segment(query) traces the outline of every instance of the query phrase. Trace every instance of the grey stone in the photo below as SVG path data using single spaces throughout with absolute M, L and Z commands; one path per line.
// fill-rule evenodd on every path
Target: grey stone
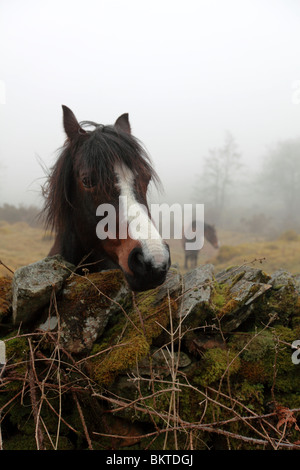
M 58 325 L 58 317 L 56 316 L 50 316 L 47 320 L 43 321 L 38 327 L 39 330 L 48 331 L 52 331 L 56 329 Z
M 194 337 L 192 337 L 191 343 L 187 345 L 188 349 L 197 353 L 197 355 L 202 355 L 206 350 L 216 348 L 222 349 L 226 349 L 226 344 L 223 338 L 218 334 L 212 335 L 208 333 L 201 333 L 197 332 Z
M 58 309 L 60 317 L 60 337 L 63 347 L 71 353 L 79 354 L 77 353 L 87 352 L 91 350 L 96 340 L 102 335 L 109 320 L 116 312 L 120 310 L 120 304 L 127 296 L 131 294 L 125 279 L 120 271 L 113 270 L 100 273 L 95 273 L 96 278 L 90 275 L 85 278 L 70 279 L 63 291 L 62 299 L 58 304 Z M 109 296 L 103 295 L 101 287 L 101 282 L 102 276 L 111 276 L 112 279 L 117 276 L 121 281 L 117 290 L 110 292 Z M 76 289 L 76 282 L 86 282 L 86 287 L 80 291 L 80 299 L 74 300 L 73 296 Z M 97 295 L 97 288 L 99 291 Z
M 204 304 L 209 302 L 211 296 L 212 288 L 211 283 L 214 278 L 214 267 L 210 264 L 199 266 L 194 270 L 186 274 L 183 279 L 183 292 L 182 299 L 178 314 L 180 317 L 184 317 L 191 313 L 199 304 Z
M 173 353 L 173 357 L 172 359 L 170 351 L 165 348 L 154 350 L 151 356 L 151 364 L 148 356 L 139 361 L 138 368 L 134 368 L 130 371 L 135 375 L 148 376 L 156 376 L 165 377 L 171 375 L 172 369 L 183 369 L 189 366 L 192 362 L 190 358 L 186 353 L 182 351 Z
M 162 300 L 168 295 L 172 296 L 182 291 L 182 277 L 179 271 L 178 265 L 174 265 L 170 267 L 170 268 L 167 275 L 166 280 L 162 286 L 160 286 L 157 292 L 155 299 L 155 303 L 158 303 Z
M 15 271 L 12 284 L 12 299 L 13 321 L 15 324 L 32 322 L 36 317 L 37 312 L 49 303 L 53 292 L 57 293 L 62 287 L 63 283 L 70 275 L 76 267 L 67 262 L 59 255 L 51 257 L 47 257 L 39 261 L 20 268 Z
M 227 283 L 228 281 L 232 282 L 233 279 L 237 277 L 243 277 L 244 281 L 264 283 L 268 283 L 271 277 L 262 270 L 258 268 L 254 268 L 249 266 L 240 266 L 238 267 L 232 267 L 222 271 L 216 274 L 216 280 L 220 283 Z
M 241 304 L 246 305 L 246 306 L 250 304 L 257 298 L 272 287 L 270 284 L 265 284 L 246 281 L 244 278 L 239 281 L 231 288 L 229 290 L 232 295 L 232 299 L 235 300 Z
M 295 288 L 295 289 L 299 296 L 300 294 L 300 274 L 297 274 L 293 275 L 293 281 Z
M 168 365 L 169 369 L 172 367 L 172 362 L 174 363 L 174 367 L 178 367 L 180 369 L 187 367 L 191 364 L 191 360 L 187 354 L 182 351 L 178 352 L 174 352 L 173 357 L 172 359 L 171 356 L 169 352 L 163 348 L 158 350 L 153 354 L 153 358 L 158 367 L 160 366 L 160 367 Z M 170 373 L 170 369 L 168 373 L 169 374 Z
M 270 281 L 270 283 L 275 290 L 285 290 L 286 287 L 290 288 L 291 286 L 296 288 L 297 289 L 298 280 L 297 276 L 294 276 L 290 273 L 283 270 L 276 270 L 272 275 Z
M 265 273 L 262 270 L 245 266 L 237 269 L 233 268 L 218 274 L 216 277 L 217 281 L 221 284 L 226 284 L 229 286 L 228 295 L 234 307 L 222 317 L 222 328 L 225 333 L 236 329 L 249 317 L 252 311 L 252 304 L 267 291 L 272 288 L 271 278 Z

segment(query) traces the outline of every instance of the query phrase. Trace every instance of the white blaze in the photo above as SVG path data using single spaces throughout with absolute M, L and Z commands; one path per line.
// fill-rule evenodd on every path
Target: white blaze
M 117 186 L 120 191 L 120 195 L 119 199 L 120 203 L 120 221 L 123 222 L 123 226 L 129 227 L 129 235 L 140 242 L 145 261 L 152 263 L 155 268 L 166 264 L 169 256 L 168 250 L 159 233 L 149 216 L 145 207 L 137 201 L 134 192 L 134 176 L 132 172 L 127 166 L 121 164 L 115 166 L 115 171 L 118 181 Z

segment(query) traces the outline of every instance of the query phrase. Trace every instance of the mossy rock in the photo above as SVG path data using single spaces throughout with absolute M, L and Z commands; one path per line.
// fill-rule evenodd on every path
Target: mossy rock
M 123 285 L 122 273 L 97 273 L 85 277 L 74 275 L 68 280 L 57 305 L 62 317 L 79 312 L 83 319 L 89 318 L 94 307 L 112 310 L 103 334 L 96 339 L 92 350 L 73 357 L 74 362 L 61 350 L 61 372 L 67 376 L 69 383 L 79 387 L 78 397 L 94 447 L 112 445 L 108 438 L 95 438 L 94 432 L 112 434 L 110 424 L 106 430 L 102 420 L 104 416 L 114 417 L 115 408 L 100 400 L 97 393 L 119 398 L 129 404 L 120 413 L 132 423 L 137 422 L 145 428 L 143 434 L 147 434 L 147 426 L 154 425 L 154 429 L 165 429 L 167 418 L 174 396 L 179 417 L 190 424 L 197 423 L 208 424 L 225 421 L 224 429 L 235 434 L 257 438 L 257 434 L 242 420 L 235 419 L 238 415 L 247 416 L 245 407 L 258 415 L 267 415 L 272 409 L 273 398 L 281 404 L 291 409 L 300 407 L 300 365 L 293 364 L 291 343 L 300 337 L 299 306 L 299 293 L 288 275 L 285 280 L 279 276 L 267 291 L 255 298 L 260 291 L 250 285 L 269 285 L 270 277 L 260 270 L 242 269 L 238 272 L 231 267 L 222 279 L 217 275 L 209 282 L 210 298 L 198 306 L 184 319 L 178 316 L 181 296 L 175 288 L 171 295 L 159 296 L 160 288 L 133 295 L 130 291 L 116 303 L 110 301 Z M 210 346 L 200 348 L 188 367 L 178 371 L 174 395 L 169 391 L 173 383 L 157 369 L 154 382 L 149 384 L 153 377 L 143 373 L 139 365 L 153 361 L 153 352 L 170 342 L 170 318 L 175 329 L 182 320 L 182 339 L 179 351 L 189 352 L 188 334 L 200 335 L 198 328 L 208 324 L 224 325 L 226 320 L 251 307 L 250 315 L 234 330 L 227 331 L 201 328 L 201 335 L 210 337 Z M 4 449 L 36 449 L 34 420 L 29 395 L 28 391 L 6 411 L 2 430 L 14 430 L 4 441 Z M 62 416 L 78 433 L 70 443 L 70 430 L 61 422 L 59 448 L 86 448 L 82 424 L 70 390 L 64 389 L 62 396 Z M 16 331 L 5 338 L 9 362 L 17 376 L 25 378 L 30 351 L 27 338 Z M 216 434 L 196 430 L 192 432 L 194 449 L 211 447 L 215 449 L 224 444 Z M 57 428 L 57 417 L 44 401 L 40 415 L 54 441 Z M 25 381 L 17 380 L 8 385 L 4 393 L 0 395 L 0 407 L 22 390 Z M 48 344 L 38 336 L 31 337 L 34 351 L 48 352 L 56 343 Z M 149 445 L 150 449 L 164 446 L 165 432 L 156 438 L 143 441 L 141 446 Z M 238 301 L 235 295 L 243 281 L 248 282 L 245 302 L 252 301 L 247 305 Z M 57 387 L 46 391 L 47 397 L 59 414 L 59 407 Z M 177 444 L 180 449 L 187 448 L 186 428 L 177 432 Z M 230 439 L 231 449 L 254 449 L 253 444 Z M 48 369 L 38 359 L 36 369 L 40 383 Z M 266 321 L 277 307 L 278 319 L 265 328 Z M 167 443 L 170 449 L 175 446 L 171 432 Z M 52 384 L 58 386 L 56 375 L 52 374 Z M 185 325 L 196 330 L 186 334 Z M 271 418 L 275 429 L 277 424 L 276 417 Z M 139 398 L 138 406 L 129 403 Z M 259 426 L 259 421 L 253 420 L 253 426 Z M 218 333 L 223 341 L 216 341 Z M 294 442 L 299 438 L 292 433 Z M 176 337 L 175 350 L 179 342 Z
M 26 266 L 22 266 L 15 271 L 12 283 L 12 302 L 13 320 L 14 324 L 28 324 L 35 321 L 38 317 L 42 309 L 50 303 L 52 295 L 59 292 L 63 285 L 64 281 L 68 278 L 75 268 L 75 266 L 69 263 L 60 255 L 54 255 L 35 262 Z
M 216 279 L 213 285 L 213 290 L 211 298 L 210 306 L 215 313 L 215 316 L 221 321 L 222 331 L 227 332 L 237 329 L 250 316 L 253 306 L 258 300 L 263 297 L 266 291 L 270 290 L 271 286 L 269 283 L 270 277 L 263 270 L 246 267 L 232 267 L 229 269 L 217 274 Z
M 3 338 L 5 343 L 6 351 L 6 360 L 8 365 L 14 365 L 14 371 L 18 374 L 22 374 L 26 371 L 27 367 L 27 361 L 29 353 L 29 346 L 27 338 L 18 334 L 18 331 L 13 331 L 10 335 Z
M 281 325 L 277 325 L 270 329 L 260 332 L 240 334 L 230 340 L 229 345 L 236 352 L 240 351 L 241 366 L 238 374 L 250 383 L 257 383 L 264 384 L 270 388 L 274 385 L 274 390 L 279 393 L 284 392 L 298 393 L 300 389 L 300 381 L 299 366 L 293 364 L 291 356 L 292 354 L 291 344 L 296 338 L 300 337 L 300 330 L 293 330 Z M 254 339 L 249 343 L 252 335 Z
M 274 327 L 274 342 L 276 349 L 274 348 L 273 354 L 266 354 L 263 360 L 263 362 L 265 369 L 268 373 L 268 384 L 272 386 L 274 379 L 274 365 L 276 369 L 275 386 L 275 391 L 282 392 L 286 392 L 299 393 L 300 387 L 300 365 L 295 365 L 292 361 L 292 352 L 291 345 L 294 340 L 300 338 L 300 329 L 295 330 L 279 325 Z
M 270 330 L 262 330 L 264 331 L 246 332 L 242 332 L 232 335 L 228 342 L 228 346 L 237 352 L 241 351 L 240 356 L 243 360 L 253 362 L 257 361 L 262 358 L 272 350 L 274 350 L 274 336 Z
M 193 380 L 195 383 L 204 387 L 214 383 L 220 380 L 225 373 L 230 375 L 237 373 L 240 368 L 241 363 L 239 357 L 232 351 L 219 348 L 213 348 L 206 351 L 203 357 L 197 366 L 197 368 L 194 373 Z
M 120 310 L 130 294 L 125 278 L 120 270 L 111 270 L 105 272 L 88 274 L 87 276 L 78 276 L 74 275 L 66 281 L 61 298 L 58 302 L 57 307 L 60 316 L 61 336 L 64 346 L 69 352 L 76 354 L 90 351 L 98 337 L 102 335 L 108 322 L 110 317 Z
M 165 297 L 161 302 L 157 302 L 157 289 L 154 290 L 141 293 L 136 295 L 135 303 L 128 312 L 122 311 L 112 318 L 110 323 L 106 329 L 105 336 L 96 343 L 91 351 L 91 355 L 97 354 L 97 357 L 90 359 L 87 364 L 90 373 L 93 379 L 102 385 L 107 385 L 113 382 L 115 378 L 118 374 L 135 366 L 140 360 L 148 355 L 152 341 L 160 335 L 168 326 L 171 315 L 176 317 L 178 306 L 174 299 Z
M 90 273 L 85 276 L 81 276 L 74 274 L 65 282 L 63 292 L 63 299 L 75 303 L 70 306 L 73 308 L 81 299 L 90 300 L 91 304 L 98 303 L 102 306 L 110 305 L 109 299 L 125 284 L 123 273 L 119 270 L 109 270 L 109 271 L 94 273 Z M 64 308 L 68 309 L 69 305 L 64 306 Z
M 243 279 L 249 282 L 254 282 L 259 283 L 268 284 L 271 278 L 271 276 L 261 269 L 248 266 L 231 266 L 226 269 L 220 272 L 216 276 L 216 280 L 220 283 L 225 283 L 233 287 L 239 280 Z
M 267 324 L 272 318 L 272 324 L 288 326 L 294 321 L 294 324 L 299 323 L 300 313 L 300 297 L 298 292 L 292 275 L 283 271 L 279 271 L 274 273 L 270 282 L 273 287 L 261 298 L 258 301 L 255 305 L 252 314 L 255 325 L 260 326 L 263 324 Z
M 265 390 L 263 384 L 258 382 L 254 383 L 250 383 L 246 380 L 240 382 L 236 382 L 233 388 L 234 390 L 234 396 L 238 398 L 238 400 L 246 406 L 251 410 L 257 413 L 263 413 L 264 409 L 264 402 L 265 398 L 264 394 Z
M 298 296 L 298 297 L 294 304 L 293 305 L 293 311 L 291 315 L 291 327 L 294 329 L 299 329 L 300 325 L 300 296 Z

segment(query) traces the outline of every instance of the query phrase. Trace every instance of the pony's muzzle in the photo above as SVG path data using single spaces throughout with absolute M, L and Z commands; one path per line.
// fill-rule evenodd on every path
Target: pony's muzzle
M 170 266 L 170 262 L 169 247 L 166 245 L 168 249 L 168 255 L 165 260 L 158 265 L 154 263 L 154 260 L 149 259 L 145 259 L 144 253 L 140 247 L 135 247 L 129 255 L 128 262 L 128 266 L 132 274 L 133 275 L 127 276 L 129 284 L 133 290 L 137 291 L 141 291 L 151 289 L 156 287 L 160 285 L 165 281 L 168 270 Z

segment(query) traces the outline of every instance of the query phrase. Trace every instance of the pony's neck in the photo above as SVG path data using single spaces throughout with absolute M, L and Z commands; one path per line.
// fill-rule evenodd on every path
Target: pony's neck
M 75 265 L 79 265 L 78 264 L 84 256 L 84 251 L 79 241 L 73 231 L 68 232 L 66 229 L 65 231 L 57 233 L 54 243 L 49 253 L 49 256 L 52 256 L 56 254 L 60 254 L 65 260 Z
M 65 230 L 57 234 L 54 243 L 48 255 L 52 256 L 59 253 L 65 260 L 77 266 L 82 266 L 87 265 L 88 270 L 91 272 L 96 272 L 108 269 L 117 269 L 118 267 L 113 261 L 108 258 L 104 251 L 100 250 L 98 246 L 97 250 L 92 249 L 88 250 L 83 246 L 75 230 Z

